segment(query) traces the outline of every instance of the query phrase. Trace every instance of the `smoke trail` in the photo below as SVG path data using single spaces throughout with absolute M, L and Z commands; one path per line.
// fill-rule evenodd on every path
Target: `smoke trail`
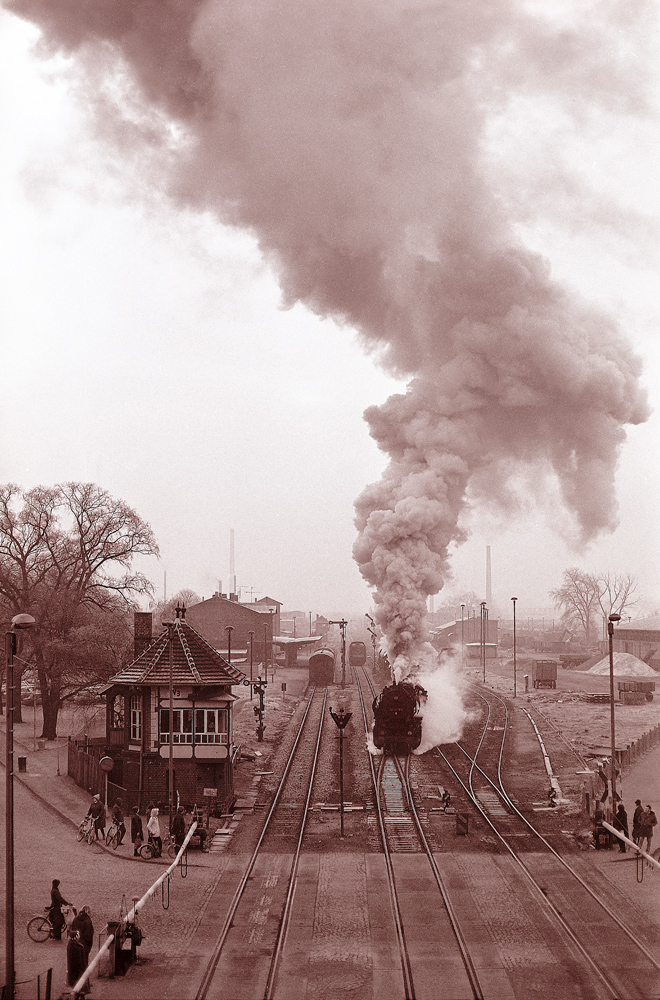
M 608 115 L 644 113 L 646 80 L 641 65 L 629 62 L 654 16 L 652 3 L 557 6 L 553 20 L 523 0 L 449 0 L 429 6 L 419 0 L 337 0 L 333 3 L 147 0 L 10 0 L 6 7 L 41 25 L 49 48 L 75 53 L 88 76 L 87 99 L 96 100 L 99 119 L 131 155 L 159 165 L 169 196 L 252 231 L 278 275 L 286 303 L 302 301 L 313 310 L 354 326 L 384 366 L 411 380 L 407 391 L 366 412 L 372 435 L 391 460 L 382 480 L 358 498 L 355 555 L 365 580 L 376 589 L 377 612 L 398 677 L 433 659 L 423 624 L 426 596 L 439 590 L 448 575 L 448 548 L 462 539 L 458 521 L 468 493 L 511 502 L 512 484 L 522 467 L 555 479 L 584 541 L 615 524 L 614 471 L 626 424 L 642 422 L 648 415 L 638 361 L 615 321 L 553 283 L 546 261 L 522 246 L 507 215 L 504 193 L 488 187 L 486 132 L 490 114 L 502 112 L 517 94 L 538 94 L 577 119 L 595 105 Z M 176 122 L 177 137 L 162 122 Z

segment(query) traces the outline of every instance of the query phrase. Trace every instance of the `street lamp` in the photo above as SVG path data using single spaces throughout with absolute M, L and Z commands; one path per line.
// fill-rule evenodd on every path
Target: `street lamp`
M 511 600 L 513 604 L 513 662 L 514 684 L 513 697 L 515 698 L 517 694 L 517 671 L 516 648 L 516 604 L 517 598 L 513 597 Z
M 229 625 L 224 628 L 227 634 L 228 648 L 228 663 L 231 663 L 231 634 L 235 627 Z
M 5 634 L 6 672 L 6 799 L 5 803 L 6 821 L 6 878 L 5 882 L 6 916 L 5 962 L 6 974 L 4 997 L 8 1000 L 13 1000 L 15 993 L 14 926 L 14 762 L 13 747 L 15 696 L 14 679 L 14 655 L 16 651 L 16 630 L 25 630 L 35 626 L 35 620 L 31 615 L 22 613 L 14 616 L 11 622 L 11 627 Z
M 613 643 L 614 623 L 621 621 L 621 616 L 615 613 L 609 615 L 608 626 L 609 660 L 610 702 L 611 740 L 611 780 L 612 802 L 612 809 L 613 815 L 616 808 L 616 754 L 615 731 L 614 694 L 614 674 L 613 651 Z

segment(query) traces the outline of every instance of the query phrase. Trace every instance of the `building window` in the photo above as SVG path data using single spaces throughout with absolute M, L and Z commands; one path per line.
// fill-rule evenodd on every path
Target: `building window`
M 194 743 L 209 743 L 222 744 L 228 742 L 228 709 L 195 709 L 195 724 Z
M 142 697 L 141 693 L 131 694 L 130 701 L 130 739 L 136 741 L 142 740 Z
M 210 743 L 215 744 L 228 744 L 228 709 L 217 709 L 181 709 L 173 709 L 173 727 L 172 744 Z M 160 709 L 159 716 L 159 740 L 161 744 L 169 744 L 169 709 Z
M 112 730 L 124 729 L 124 696 L 120 694 L 116 694 L 112 698 L 110 706 L 110 724 Z

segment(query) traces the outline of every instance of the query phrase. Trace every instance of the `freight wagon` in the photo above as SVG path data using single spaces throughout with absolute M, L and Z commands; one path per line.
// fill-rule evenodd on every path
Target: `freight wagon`
M 349 665 L 355 667 L 360 666 L 364 666 L 366 663 L 367 656 L 365 643 L 361 641 L 352 641 L 349 646 Z
M 532 664 L 532 679 L 534 688 L 556 688 L 557 670 L 557 663 L 553 660 L 535 660 Z
M 638 705 L 653 701 L 653 693 L 655 689 L 655 681 L 629 680 L 631 681 L 617 681 L 619 695 L 619 699 L 623 704 L 632 705 Z

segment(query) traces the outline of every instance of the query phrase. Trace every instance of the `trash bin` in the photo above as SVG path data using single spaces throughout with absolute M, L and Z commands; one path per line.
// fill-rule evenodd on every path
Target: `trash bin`
M 27 768 L 27 758 L 24 756 L 18 756 L 18 772 L 26 772 Z
M 469 830 L 469 814 L 461 813 L 456 812 L 456 835 L 467 835 Z

